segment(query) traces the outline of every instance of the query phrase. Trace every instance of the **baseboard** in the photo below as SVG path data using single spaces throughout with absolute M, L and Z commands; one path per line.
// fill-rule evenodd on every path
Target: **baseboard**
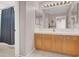
M 24 57 L 30 57 L 30 56 L 35 50 L 35 48 L 34 48 Z
M 13 48 L 16 46 L 14 45 L 9 45 L 5 43 L 0 42 L 0 45 L 3 45 L 8 47 Z
M 15 45 L 8 45 L 8 47 L 13 48 L 15 48 Z

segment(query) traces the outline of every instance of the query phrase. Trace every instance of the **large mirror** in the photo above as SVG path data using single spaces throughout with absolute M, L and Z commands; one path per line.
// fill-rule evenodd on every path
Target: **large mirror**
M 49 29 L 79 29 L 79 20 L 78 22 L 79 16 L 78 18 L 79 14 L 78 9 L 79 9 L 78 5 L 79 5 L 78 3 L 74 5 L 72 4 L 74 6 L 71 11 L 70 7 L 73 7 L 70 5 L 68 5 L 56 7 L 51 7 L 53 8 L 47 7 L 48 8 L 44 7 L 46 8 L 41 8 L 40 11 L 44 12 L 41 14 L 38 12 L 37 14 L 37 11 L 35 16 L 36 16 L 36 24 L 39 25 L 38 28 L 42 28 L 46 29 L 44 28 Z M 38 17 L 37 15 L 38 14 Z

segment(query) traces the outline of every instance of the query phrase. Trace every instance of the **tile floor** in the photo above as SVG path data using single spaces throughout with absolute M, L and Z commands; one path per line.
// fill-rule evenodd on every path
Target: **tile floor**
M 70 56 L 61 54 L 55 53 L 44 51 L 39 50 L 35 50 L 29 57 L 72 57 Z
M 15 51 L 14 47 L 10 47 L 6 45 L 0 45 L 0 57 L 11 57 L 15 56 Z

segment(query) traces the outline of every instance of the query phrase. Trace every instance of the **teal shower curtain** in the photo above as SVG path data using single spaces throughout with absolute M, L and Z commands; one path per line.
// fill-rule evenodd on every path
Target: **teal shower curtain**
M 2 42 L 12 45 L 14 45 L 15 41 L 14 38 L 15 34 L 14 36 L 15 33 L 14 30 L 15 32 L 15 20 L 14 22 L 15 18 L 14 15 L 15 17 L 14 13 L 14 9 L 15 8 L 11 7 L 10 8 L 2 10 L 1 19 L 1 37 L 0 42 Z

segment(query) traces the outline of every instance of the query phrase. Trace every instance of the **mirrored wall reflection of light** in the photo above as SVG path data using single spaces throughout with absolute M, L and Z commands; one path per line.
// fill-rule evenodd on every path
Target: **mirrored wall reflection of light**
M 62 6 L 71 4 L 71 2 L 69 1 L 60 1 L 62 2 L 58 2 L 52 3 L 52 2 L 44 4 L 43 6 L 42 4 L 42 8 L 53 7 L 58 6 Z

